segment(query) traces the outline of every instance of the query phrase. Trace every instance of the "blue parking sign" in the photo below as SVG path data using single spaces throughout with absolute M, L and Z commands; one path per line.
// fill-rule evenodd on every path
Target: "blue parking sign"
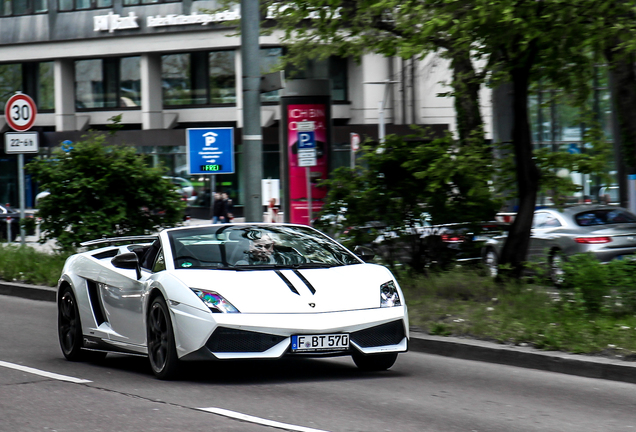
M 315 131 L 304 131 L 302 132 L 298 132 L 298 149 L 311 149 L 316 147 L 315 136 Z
M 194 128 L 186 129 L 187 163 L 190 175 L 209 174 L 229 174 L 235 172 L 234 161 L 234 128 L 228 127 L 220 128 Z

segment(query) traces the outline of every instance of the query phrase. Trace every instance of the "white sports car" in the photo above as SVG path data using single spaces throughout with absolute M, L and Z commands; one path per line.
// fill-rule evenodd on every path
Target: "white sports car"
M 174 377 L 181 362 L 191 360 L 270 359 L 286 356 L 334 356 L 351 355 L 356 365 L 363 370 L 386 370 L 394 364 L 398 353 L 407 351 L 409 334 L 407 307 L 397 281 L 386 267 L 364 262 L 374 256 L 362 247 L 354 253 L 311 227 L 288 224 L 226 224 L 166 229 L 156 235 L 94 240 L 82 245 L 102 247 L 73 255 L 67 260 L 58 284 L 58 329 L 61 348 L 67 360 L 82 360 L 105 356 L 106 352 L 148 355 L 153 373 L 162 380 Z

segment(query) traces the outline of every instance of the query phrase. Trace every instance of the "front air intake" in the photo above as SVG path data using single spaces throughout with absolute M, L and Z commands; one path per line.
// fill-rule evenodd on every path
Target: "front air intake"
M 365 348 L 392 345 L 397 345 L 404 339 L 405 335 L 404 326 L 402 320 L 397 320 L 392 322 L 369 328 L 355 332 L 350 335 L 350 340 L 361 347 Z
M 246 331 L 222 327 L 218 327 L 214 332 L 205 345 L 210 351 L 219 353 L 224 352 L 262 352 L 266 351 L 282 341 L 286 337 L 276 335 Z

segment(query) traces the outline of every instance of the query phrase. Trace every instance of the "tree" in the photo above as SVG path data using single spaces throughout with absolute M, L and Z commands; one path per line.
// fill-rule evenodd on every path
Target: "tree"
M 520 276 L 528 248 L 532 221 L 541 175 L 535 161 L 528 117 L 528 98 L 531 82 L 546 78 L 555 85 L 575 93 L 580 101 L 586 100 L 592 71 L 594 40 L 589 31 L 603 31 L 599 26 L 590 24 L 590 16 L 601 13 L 609 1 L 569 0 L 403 0 L 296 0 L 280 2 L 274 0 L 273 4 L 278 6 L 279 26 L 285 30 L 285 42 L 290 44 L 290 53 L 298 58 L 331 53 L 357 56 L 369 51 L 408 58 L 414 55 L 419 57 L 440 50 L 450 59 L 453 70 L 453 87 L 459 122 L 460 142 L 476 133 L 481 118 L 470 114 L 479 111 L 466 98 L 476 100 L 475 91 L 486 77 L 491 85 L 510 83 L 512 90 L 511 106 L 513 113 L 512 141 L 515 164 L 518 212 L 502 252 L 501 264 L 510 264 L 513 276 Z M 475 65 L 482 65 L 479 73 Z
M 137 155 L 133 147 L 107 145 L 105 134 L 91 133 L 73 145 L 72 150 L 66 152 L 59 148 L 54 150 L 51 158 L 38 158 L 26 165 L 26 169 L 39 183 L 41 188 L 49 191 L 50 195 L 40 200 L 38 216 L 42 218 L 41 227 L 44 233 L 44 239 L 55 239 L 64 250 L 72 250 L 84 241 L 105 237 L 148 234 L 161 227 L 173 226 L 182 220 L 185 205 L 169 180 L 163 177 L 164 169 L 148 167 L 141 155 Z

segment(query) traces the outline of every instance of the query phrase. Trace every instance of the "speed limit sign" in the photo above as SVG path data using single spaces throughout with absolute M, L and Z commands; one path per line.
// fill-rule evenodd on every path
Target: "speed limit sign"
M 15 131 L 22 132 L 29 130 L 34 124 L 37 113 L 37 108 L 32 98 L 25 94 L 17 93 L 9 98 L 5 107 L 5 117 L 8 125 Z

